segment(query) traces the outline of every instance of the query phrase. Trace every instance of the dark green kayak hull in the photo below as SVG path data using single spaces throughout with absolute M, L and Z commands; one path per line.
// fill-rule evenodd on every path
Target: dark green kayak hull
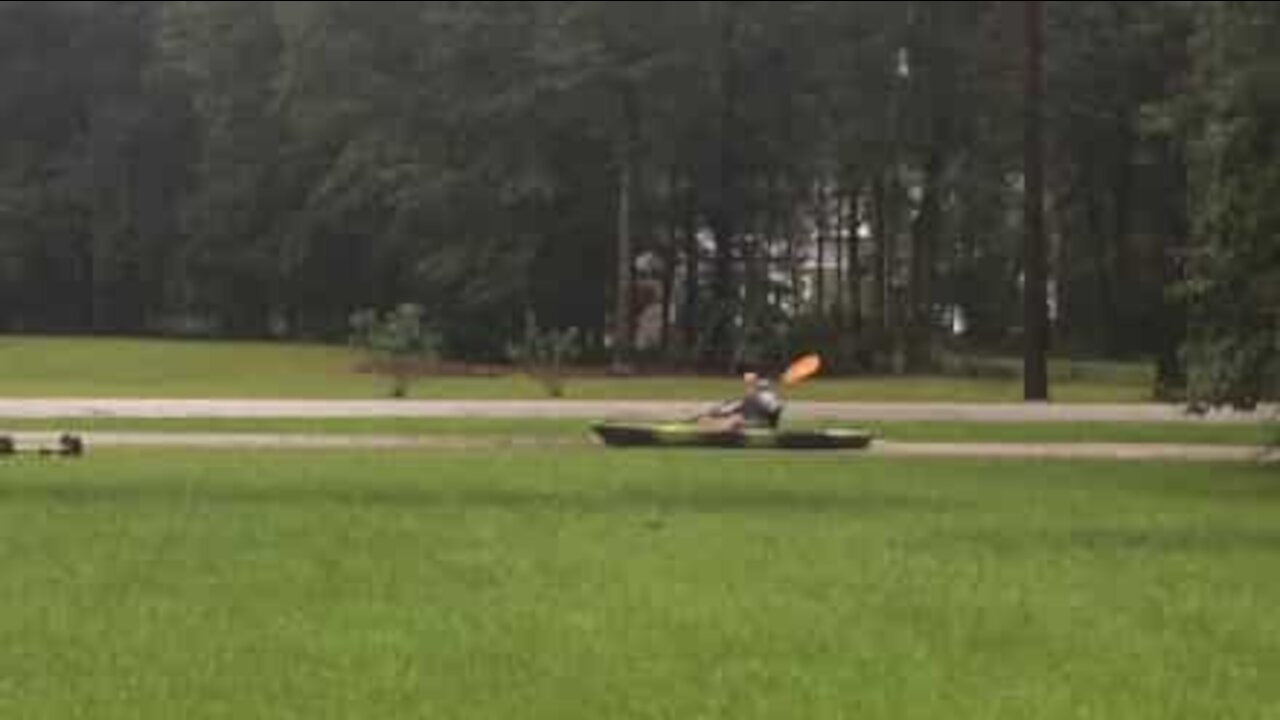
M 864 431 L 840 429 L 786 430 L 745 429 L 741 430 L 714 430 L 687 424 L 599 423 L 592 426 L 592 430 L 606 445 L 614 447 L 693 447 L 716 448 L 816 450 L 863 449 L 870 445 L 873 436 Z

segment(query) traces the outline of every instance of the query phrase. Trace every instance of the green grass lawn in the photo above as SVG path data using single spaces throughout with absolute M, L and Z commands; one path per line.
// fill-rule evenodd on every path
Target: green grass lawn
M 204 453 L 105 452 L 71 463 L 24 458 L 0 464 L 0 716 L 18 718 L 585 718 L 1121 718 L 1268 718 L 1280 713 L 1280 481 L 1273 469 L 1250 466 L 889 460 L 858 456 L 580 451 L 476 453 Z
M 573 419 L 404 418 L 252 418 L 236 419 L 70 418 L 66 419 L 0 419 L 0 432 L 29 431 L 79 431 L 203 432 L 479 436 L 535 438 L 545 437 L 589 439 L 589 421 Z M 1092 442 L 1173 443 L 1230 445 L 1261 445 L 1276 440 L 1276 429 L 1260 424 L 1190 423 L 1071 422 L 1015 423 L 918 422 L 830 423 L 802 422 L 787 423 L 787 427 L 865 427 L 884 439 L 900 441 L 967 442 Z
M 387 383 L 355 371 L 360 357 L 347 348 L 316 345 L 82 338 L 41 338 L 0 336 L 0 397 L 129 397 L 370 398 L 386 396 Z M 796 399 L 989 402 L 1018 400 L 1021 396 L 1021 380 L 965 377 L 861 377 L 813 380 L 788 393 Z M 1150 399 L 1151 370 L 1140 364 L 1053 362 L 1053 398 L 1063 402 L 1140 402 Z M 740 392 L 740 382 L 733 378 L 677 377 L 641 377 L 622 380 L 597 376 L 571 379 L 566 396 L 581 399 L 719 399 Z M 452 399 L 545 398 L 542 386 L 519 374 L 497 377 L 429 377 L 417 383 L 412 390 L 413 397 Z

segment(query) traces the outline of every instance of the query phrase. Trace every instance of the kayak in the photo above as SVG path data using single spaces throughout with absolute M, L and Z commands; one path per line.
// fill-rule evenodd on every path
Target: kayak
M 851 449 L 864 449 L 870 445 L 872 437 L 867 431 L 848 429 L 779 430 L 747 428 L 736 430 L 713 429 L 685 423 L 654 424 L 605 422 L 592 425 L 592 431 L 609 447 L 695 447 L 761 449 L 826 450 Z

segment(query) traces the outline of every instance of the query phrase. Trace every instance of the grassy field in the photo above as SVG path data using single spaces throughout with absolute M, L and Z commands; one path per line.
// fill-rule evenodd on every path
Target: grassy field
M 281 433 L 318 434 L 467 436 L 580 438 L 589 441 L 589 422 L 573 419 L 403 418 L 255 418 L 233 419 L 70 418 L 66 419 L 0 419 L 0 432 L 31 431 L 101 431 Z M 1090 422 L 995 423 L 935 422 L 877 422 L 862 424 L 801 422 L 788 423 L 788 427 L 864 427 L 887 440 L 945 442 L 1099 442 L 1203 444 L 1222 445 L 1260 445 L 1275 441 L 1277 429 L 1260 424 Z
M 266 453 L 214 454 L 109 452 L 66 463 L 25 459 L 0 464 L 0 716 L 19 718 L 592 718 L 1128 718 L 1262 718 L 1280 714 L 1280 479 L 1265 467 L 1143 464 L 899 461 L 878 458 L 584 451 L 555 452 L 310 454 Z
M 0 397 L 134 397 L 369 398 L 386 396 L 386 382 L 356 371 L 360 357 L 344 347 L 250 343 L 72 338 L 37 338 L 0 336 Z M 1018 400 L 1021 395 L 1021 380 L 962 377 L 864 377 L 814 380 L 790 393 L 796 399 L 993 402 Z M 1152 383 L 1149 367 L 1111 363 L 1074 363 L 1062 361 L 1053 363 L 1053 399 L 1064 402 L 1139 402 L 1148 400 Z M 741 384 L 732 378 L 678 377 L 638 377 L 624 380 L 595 376 L 575 378 L 568 383 L 567 397 L 585 399 L 718 399 L 738 392 Z M 520 374 L 497 377 L 429 377 L 417 383 L 412 390 L 413 397 L 452 399 L 545 398 L 541 386 Z

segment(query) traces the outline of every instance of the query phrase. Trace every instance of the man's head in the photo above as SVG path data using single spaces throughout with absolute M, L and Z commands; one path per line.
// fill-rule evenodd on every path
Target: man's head
M 743 375 L 744 384 L 749 391 L 764 389 L 769 387 L 769 381 L 754 372 L 748 372 Z

